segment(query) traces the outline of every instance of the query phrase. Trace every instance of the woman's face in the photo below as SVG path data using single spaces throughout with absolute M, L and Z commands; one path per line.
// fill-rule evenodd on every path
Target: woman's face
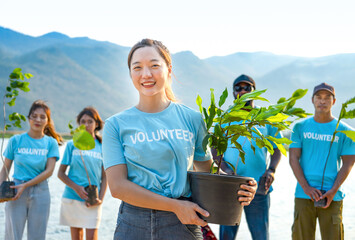
M 86 129 L 86 131 L 90 133 L 92 135 L 94 135 L 94 132 L 96 128 L 98 125 L 94 119 L 88 115 L 86 114 L 84 114 L 81 118 L 79 122 L 79 125 L 85 125 Z
M 133 83 L 135 87 L 139 92 L 141 97 L 143 96 L 148 97 L 158 96 L 162 97 L 165 96 L 165 88 L 166 84 L 170 84 L 169 82 L 171 78 L 171 66 L 167 66 L 165 61 L 154 47 L 144 47 L 136 50 L 132 56 L 130 68 L 131 68 L 130 73 Z
M 48 122 L 48 118 L 43 108 L 37 108 L 30 114 L 29 118 L 29 122 L 31 130 L 37 132 L 43 132 L 45 127 L 46 126 Z

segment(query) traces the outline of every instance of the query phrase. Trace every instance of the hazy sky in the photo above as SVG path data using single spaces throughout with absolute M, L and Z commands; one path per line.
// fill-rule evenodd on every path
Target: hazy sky
M 267 51 L 272 53 L 314 57 L 342 53 L 355 52 L 355 1 L 351 0 L 242 0 L 213 0 L 180 0 L 176 1 L 162 0 L 124 0 L 102 0 L 98 1 L 88 0 L 0 0 L 0 25 L 33 36 L 39 36 L 52 31 L 57 31 L 73 37 L 86 36 L 98 40 L 108 41 L 125 46 L 131 46 L 141 39 L 147 37 L 161 40 L 173 53 L 185 50 L 189 50 L 201 58 L 218 55 L 226 55 L 237 52 Z

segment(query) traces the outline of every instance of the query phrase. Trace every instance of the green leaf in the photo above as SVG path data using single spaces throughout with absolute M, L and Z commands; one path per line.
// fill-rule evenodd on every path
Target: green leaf
M 278 113 L 274 116 L 272 116 L 266 119 L 267 121 L 274 122 L 281 122 L 287 119 L 289 116 L 286 115 L 281 113 Z
M 283 97 L 279 99 L 277 103 L 278 104 L 282 103 L 286 101 L 286 98 Z
M 19 115 L 19 116 L 22 121 L 26 121 L 26 117 L 24 115 L 20 114 Z
M 27 82 L 24 82 L 20 85 L 23 85 L 18 87 L 18 88 L 25 92 L 29 92 L 30 90 L 31 89 L 27 86 L 31 83 Z
M 202 98 L 198 95 L 196 99 L 196 103 L 199 107 L 200 112 L 202 115 L 202 110 L 203 112 L 202 107 Z
M 240 101 L 245 101 L 254 100 L 254 98 L 260 95 L 265 92 L 266 92 L 266 88 L 265 90 L 256 90 L 249 93 L 246 93 L 238 99 L 240 99 Z
M 296 100 L 301 98 L 306 95 L 306 94 L 308 90 L 309 89 L 298 89 L 292 94 L 292 98 L 294 98 Z
M 10 124 L 6 124 L 4 128 L 6 129 L 4 130 L 8 130 L 11 126 Z
M 345 130 L 341 131 L 337 131 L 343 133 L 348 137 L 354 142 L 355 142 L 355 131 L 349 130 Z
M 236 172 L 236 170 L 234 165 L 227 161 L 222 161 L 224 162 L 228 165 L 230 166 L 228 167 L 232 167 L 231 168 L 235 174 Z
M 209 140 L 209 139 L 211 136 L 211 134 L 207 134 L 204 138 L 202 142 L 202 146 L 205 153 L 207 151 L 207 147 Z
M 344 104 L 347 105 L 355 103 L 355 97 L 354 97 L 350 99 L 345 102 Z
M 9 93 L 10 92 L 12 91 L 12 88 L 9 86 L 7 86 L 6 89 Z
M 73 137 L 73 142 L 75 147 L 81 150 L 90 150 L 94 148 L 95 148 L 95 141 L 92 135 L 89 134 L 85 129 L 85 125 L 81 125 L 80 127 L 75 130 Z
M 72 127 L 71 120 L 68 124 L 68 128 L 71 130 L 73 130 L 73 125 Z
M 277 138 L 270 136 L 266 136 L 266 138 L 270 140 L 276 144 L 276 143 L 279 144 L 290 144 L 293 142 L 289 139 L 284 137 L 282 138 Z
M 33 76 L 33 75 L 29 73 L 25 73 L 24 76 L 28 79 L 32 78 Z
M 228 94 L 227 87 L 223 92 L 221 96 L 220 95 L 219 103 L 219 107 L 221 107 L 225 102 L 228 96 Z
M 12 100 L 7 103 L 9 106 L 14 106 L 15 104 L 15 102 L 16 98 L 12 98 L 14 99 L 10 99 Z
M 223 138 L 220 138 L 217 144 L 217 155 L 220 156 L 225 152 L 226 152 L 228 145 L 228 141 L 227 139 L 222 137 Z
M 215 135 L 220 136 L 218 137 L 223 137 L 223 133 L 220 125 L 218 124 L 217 123 L 214 127 L 214 131 Z
M 347 119 L 351 119 L 355 118 L 355 109 L 349 111 L 345 111 L 345 112 L 342 117 L 342 118 Z
M 19 79 L 19 74 L 14 72 L 10 74 L 9 77 L 11 79 Z

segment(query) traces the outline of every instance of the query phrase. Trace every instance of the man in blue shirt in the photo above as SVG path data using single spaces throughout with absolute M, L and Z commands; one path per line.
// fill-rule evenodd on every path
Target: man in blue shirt
M 274 144 L 274 153 L 271 157 L 268 169 L 268 161 L 267 150 L 264 148 L 258 148 L 254 141 L 250 142 L 246 137 L 239 137 L 237 141 L 242 145 L 245 152 L 245 164 L 242 163 L 239 157 L 239 153 L 237 149 L 234 148 L 230 142 L 227 150 L 224 155 L 224 160 L 235 166 L 236 173 L 241 176 L 246 176 L 255 178 L 258 182 L 259 188 L 257 193 L 249 206 L 244 207 L 246 218 L 253 240 L 262 240 L 269 239 L 269 217 L 270 197 L 269 193 L 272 189 L 271 185 L 274 180 L 274 176 L 276 168 L 281 158 L 280 152 Z M 251 91 L 255 90 L 255 81 L 250 77 L 246 75 L 240 75 L 233 83 L 233 93 L 235 98 Z M 226 226 L 220 225 L 220 240 L 231 240 L 235 239 L 238 230 L 238 226 Z M 281 138 L 281 134 L 277 132 L 277 128 L 267 125 L 265 127 L 261 126 L 257 126 L 258 130 L 265 136 L 271 136 Z M 235 174 L 229 164 L 222 162 L 222 169 L 229 174 Z M 249 101 L 246 105 L 254 108 L 255 106 L 253 101 Z M 255 147 L 255 154 L 252 149 L 251 144 Z
M 292 239 L 302 240 L 303 239 L 311 240 L 315 239 L 316 221 L 318 218 L 322 239 L 344 239 L 342 217 L 343 199 L 345 195 L 342 190 L 341 186 L 350 172 L 355 160 L 355 143 L 343 133 L 336 133 L 333 144 L 331 145 L 332 136 L 336 128 L 337 120 L 332 115 L 331 109 L 336 100 L 334 88 L 326 83 L 322 83 L 314 88 L 312 100 L 315 110 L 314 116 L 300 122 L 294 126 L 291 138 L 293 142 L 290 146 L 290 151 L 289 158 L 290 164 L 298 183 L 296 188 L 295 197 L 294 222 L 292 228 Z M 340 121 L 339 126 L 337 130 L 353 130 L 350 126 Z M 326 205 L 323 207 L 315 207 L 314 202 L 322 199 L 326 199 Z M 325 193 L 320 192 L 325 189 Z

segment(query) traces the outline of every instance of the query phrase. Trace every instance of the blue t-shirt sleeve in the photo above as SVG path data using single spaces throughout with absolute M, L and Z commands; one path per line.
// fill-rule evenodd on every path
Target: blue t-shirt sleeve
M 293 129 L 293 132 L 291 134 L 291 139 L 292 143 L 290 144 L 290 148 L 302 148 L 301 135 L 302 133 L 300 131 L 300 125 L 298 124 L 296 124 Z
M 8 142 L 7 146 L 3 154 L 6 158 L 10 160 L 14 160 L 14 153 L 15 145 L 14 147 L 15 143 L 15 136 L 14 136 L 10 138 Z
M 201 117 L 198 125 L 198 129 L 196 138 L 195 147 L 194 160 L 197 161 L 207 161 L 211 159 L 212 159 L 212 157 L 209 146 L 207 146 L 207 148 L 206 152 L 204 151 L 202 143 L 204 138 L 207 134 L 207 131 L 204 123 L 202 117 Z
M 345 136 L 344 142 L 342 148 L 341 152 L 341 156 L 346 155 L 355 155 L 355 142 L 353 142 L 350 138 Z M 348 130 L 352 130 L 354 129 L 350 129 Z M 342 132 L 341 134 L 343 134 Z
M 72 141 L 71 141 L 67 143 L 64 153 L 61 163 L 61 164 L 65 165 L 69 165 L 71 164 L 72 154 L 73 146 Z
M 50 140 L 48 152 L 48 158 L 55 157 L 57 162 L 59 159 L 59 150 L 58 143 L 54 138 L 50 137 Z
M 104 166 L 105 170 L 110 167 L 120 164 L 126 164 L 126 160 L 124 156 L 124 150 L 122 144 L 120 140 L 118 126 L 115 126 L 112 121 L 115 119 L 111 119 L 111 121 L 106 121 L 103 132 L 102 150 L 104 162 Z

